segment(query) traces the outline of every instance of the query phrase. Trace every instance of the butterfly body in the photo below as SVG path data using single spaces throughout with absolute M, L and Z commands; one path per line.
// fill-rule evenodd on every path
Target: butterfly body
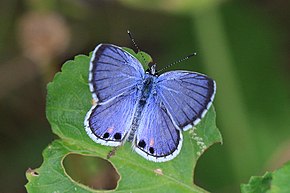
M 93 99 L 98 101 L 89 111 L 86 116 L 84 122 L 87 133 L 94 141 L 103 145 L 112 146 L 117 146 L 121 145 L 126 141 L 131 141 L 133 149 L 140 155 L 149 160 L 157 162 L 161 162 L 170 160 L 177 156 L 182 146 L 182 131 L 186 130 L 197 124 L 202 119 L 212 103 L 215 92 L 215 82 L 206 76 L 198 73 L 186 71 L 172 71 L 157 76 L 154 64 L 145 73 L 139 61 L 133 56 L 119 47 L 109 44 L 101 44 L 95 48 L 90 65 L 89 84 Z
M 141 114 L 147 102 L 150 101 L 150 97 L 152 97 L 153 93 L 156 93 L 155 88 L 155 84 L 154 82 L 156 78 L 155 76 L 146 73 L 143 80 L 141 84 L 137 85 L 138 90 L 139 90 L 137 98 L 138 104 L 137 109 L 136 107 L 136 112 L 134 113 L 134 117 L 132 125 L 129 136 L 127 139 L 127 141 L 133 141 L 135 134 L 137 128 L 138 128 L 140 121 Z

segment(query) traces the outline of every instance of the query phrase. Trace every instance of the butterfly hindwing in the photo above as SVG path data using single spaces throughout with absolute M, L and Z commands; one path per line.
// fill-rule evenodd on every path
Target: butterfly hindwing
M 139 61 L 130 54 L 124 51 L 120 48 L 116 46 L 107 44 L 100 44 L 94 51 L 91 59 L 89 77 L 89 84 L 93 99 L 96 103 L 89 111 L 86 116 L 84 122 L 87 133 L 95 142 L 110 146 L 117 146 L 121 144 L 128 134 L 131 126 L 137 102 L 138 84 L 141 84 L 144 71 Z
M 185 71 L 173 71 L 162 74 L 158 77 L 157 86 L 157 94 L 161 99 L 172 118 L 178 126 L 184 130 L 191 128 L 193 126 L 197 125 L 204 116 L 210 107 L 212 103 L 215 94 L 216 86 L 214 81 L 206 76 L 198 73 Z
M 152 161 L 158 162 L 162 162 L 170 160 L 174 158 L 179 152 L 181 148 L 182 144 L 182 133 L 173 122 L 170 117 L 160 100 L 157 96 L 151 96 L 148 100 L 143 110 L 141 117 L 139 126 L 137 130 L 133 146 L 136 152 L 145 158 Z
M 102 104 L 98 104 L 92 107 L 88 113 L 85 122 L 86 131 L 88 134 L 95 142 L 110 146 L 117 146 L 121 144 L 127 136 L 131 126 L 134 112 L 136 108 L 136 92 L 129 95 L 121 96 L 115 98 L 106 103 Z

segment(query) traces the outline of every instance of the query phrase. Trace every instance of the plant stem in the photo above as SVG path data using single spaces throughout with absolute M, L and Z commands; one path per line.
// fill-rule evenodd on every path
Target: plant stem
M 255 169 L 255 164 L 252 163 L 255 158 L 255 148 L 254 141 L 252 138 L 245 107 L 243 104 L 243 100 L 234 67 L 234 63 L 232 59 L 223 24 L 221 15 L 217 4 L 214 4 L 206 9 L 196 12 L 192 15 L 193 21 L 193 26 L 196 33 L 206 70 L 209 75 L 217 81 L 217 94 L 215 103 L 218 111 L 217 116 L 221 125 L 221 130 L 227 149 L 235 176 L 235 180 L 240 180 L 247 177 L 247 172 Z

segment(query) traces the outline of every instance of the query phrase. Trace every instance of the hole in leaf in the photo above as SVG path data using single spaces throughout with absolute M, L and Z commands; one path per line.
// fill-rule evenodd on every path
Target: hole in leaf
M 33 176 L 39 176 L 39 173 L 34 170 L 35 169 L 28 168 L 26 172 L 27 173 L 31 174 Z
M 86 156 L 77 154 L 70 154 L 65 157 L 63 162 L 66 173 L 75 181 L 83 184 L 89 187 L 94 189 L 111 190 L 115 189 L 120 178 L 119 174 L 117 172 L 111 163 L 101 158 L 95 157 Z

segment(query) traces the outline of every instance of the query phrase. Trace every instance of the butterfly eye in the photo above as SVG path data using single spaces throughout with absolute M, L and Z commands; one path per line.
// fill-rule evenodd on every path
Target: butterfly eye
M 110 134 L 107 132 L 103 135 L 103 138 L 108 138 Z
M 114 136 L 114 138 L 118 140 L 119 139 L 121 139 L 121 134 L 120 133 L 116 133 Z
M 151 147 L 150 146 L 149 151 L 151 154 L 154 154 L 154 149 L 155 148 Z
M 139 147 L 144 148 L 145 148 L 146 144 L 147 143 L 143 140 L 140 140 L 138 144 Z

